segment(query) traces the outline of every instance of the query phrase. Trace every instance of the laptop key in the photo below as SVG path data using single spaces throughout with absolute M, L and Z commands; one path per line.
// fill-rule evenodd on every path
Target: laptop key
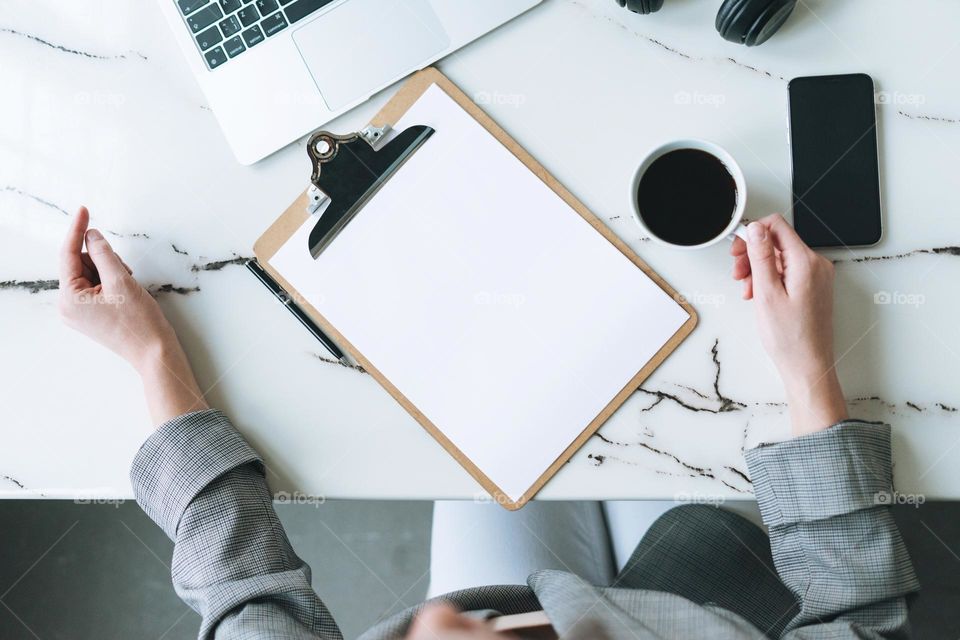
M 287 26 L 287 22 L 281 12 L 278 12 L 268 17 L 263 19 L 260 24 L 268 37 L 277 33 Z
M 218 5 L 214 4 L 210 4 L 189 16 L 187 20 L 192 32 L 197 33 L 204 29 L 224 16 Z
M 265 38 L 259 26 L 255 24 L 252 28 L 248 29 L 242 33 L 243 39 L 247 46 L 247 47 L 251 47 L 262 42 Z
M 266 16 L 270 14 L 275 11 L 278 7 L 277 0 L 256 0 L 256 5 L 259 11 L 262 16 Z
M 219 23 L 220 29 L 225 37 L 229 37 L 239 32 L 241 28 L 241 25 L 238 19 L 234 16 L 230 16 Z
M 196 36 L 196 40 L 202 51 L 205 51 L 223 40 L 223 38 L 218 28 L 215 25 Z
M 237 16 L 240 20 L 243 26 L 246 27 L 256 22 L 260 17 L 255 7 L 251 5 L 245 7 L 238 12 Z
M 229 15 L 239 9 L 241 5 L 241 0 L 219 0 L 220 7 L 225 15 Z
M 227 60 L 222 47 L 218 46 L 217 47 L 206 52 L 204 56 L 210 69 L 214 69 Z
M 280 4 L 283 6 L 287 5 L 288 4 L 294 0 L 279 0 Z
M 209 0 L 178 0 L 178 5 L 183 15 L 188 15 L 197 9 L 211 1 Z
M 242 37 L 238 35 L 226 41 L 223 46 L 226 50 L 227 55 L 231 58 L 235 57 L 246 50 L 241 38 Z
M 304 18 L 333 0 L 299 0 L 284 8 L 288 21 L 292 24 Z

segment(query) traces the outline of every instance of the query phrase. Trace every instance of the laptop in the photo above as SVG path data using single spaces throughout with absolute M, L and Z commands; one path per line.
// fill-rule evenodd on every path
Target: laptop
M 374 93 L 413 72 L 427 66 L 538 4 L 542 0 L 157 0 L 239 163 L 250 165 L 369 98 Z

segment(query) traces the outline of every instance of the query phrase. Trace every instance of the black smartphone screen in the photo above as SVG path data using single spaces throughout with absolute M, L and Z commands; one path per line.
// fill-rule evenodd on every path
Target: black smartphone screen
M 789 84 L 790 135 L 793 170 L 793 213 L 795 229 L 808 245 L 816 247 L 871 245 L 879 241 L 882 233 L 874 83 L 866 73 L 795 78 Z

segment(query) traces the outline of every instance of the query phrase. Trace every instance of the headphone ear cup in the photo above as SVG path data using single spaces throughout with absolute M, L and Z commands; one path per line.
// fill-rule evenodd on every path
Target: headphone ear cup
M 662 7 L 664 0 L 617 0 L 619 5 L 628 9 L 629 11 L 640 14 L 647 14 L 659 11 Z
M 724 0 L 717 14 L 715 25 L 717 30 L 723 38 L 729 41 L 742 44 L 748 29 L 762 10 L 766 8 L 770 0 Z
M 715 21 L 715 27 L 718 32 L 724 39 L 728 39 L 726 35 L 731 18 L 741 1 L 742 0 L 724 0 L 719 9 Z
M 797 4 L 796 0 L 779 0 L 772 3 L 756 20 L 747 32 L 744 44 L 751 47 L 762 44 L 778 31 L 788 18 Z
M 715 26 L 722 37 L 729 41 L 750 46 L 755 46 L 763 43 L 779 29 L 795 7 L 797 0 L 725 0 L 718 11 Z

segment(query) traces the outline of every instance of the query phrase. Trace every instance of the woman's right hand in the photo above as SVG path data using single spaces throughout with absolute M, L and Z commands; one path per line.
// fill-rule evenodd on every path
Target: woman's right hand
M 82 206 L 71 222 L 61 250 L 59 311 L 65 323 L 121 356 L 136 368 L 143 380 L 149 407 L 156 423 L 160 424 L 186 412 L 206 408 L 206 404 L 187 359 L 173 329 L 154 298 L 134 279 L 130 270 L 99 231 L 88 228 L 89 212 Z
M 131 271 L 98 230 L 88 229 L 89 213 L 84 206 L 72 219 L 61 249 L 60 263 L 59 304 L 60 315 L 65 323 L 121 356 L 140 372 L 169 345 L 176 345 L 176 336 L 156 301 L 133 277 Z
M 748 225 L 748 241 L 737 238 L 730 249 L 734 259 L 733 278 L 744 282 L 744 298 L 753 300 L 760 339 L 777 368 L 786 389 L 794 435 L 802 435 L 826 428 L 849 417 L 835 369 L 832 316 L 834 267 L 831 262 L 812 251 L 780 214 L 774 214 Z

